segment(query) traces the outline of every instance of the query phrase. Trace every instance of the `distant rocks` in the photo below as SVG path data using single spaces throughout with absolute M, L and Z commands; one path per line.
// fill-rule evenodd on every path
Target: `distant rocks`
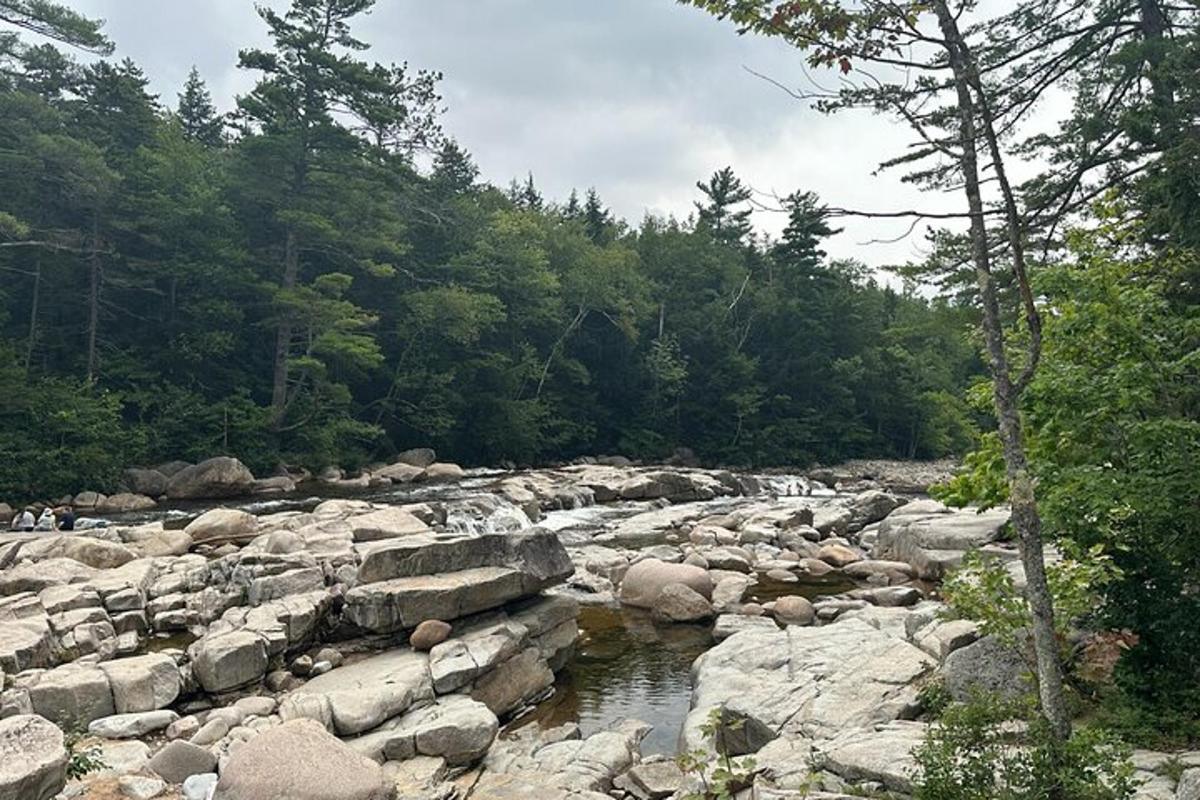
M 251 493 L 255 484 L 255 477 L 237 458 L 222 456 L 209 459 L 181 469 L 170 476 L 165 493 L 170 499 L 218 499 L 244 496 Z

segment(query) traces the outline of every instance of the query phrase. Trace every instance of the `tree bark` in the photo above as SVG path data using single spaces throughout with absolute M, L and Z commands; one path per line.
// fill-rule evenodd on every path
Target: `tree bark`
M 100 295 L 102 279 L 102 265 L 100 256 L 99 219 L 97 214 L 93 219 L 89 265 L 89 318 L 87 332 L 86 378 L 89 383 L 94 381 L 98 364 L 97 353 Z
M 1022 437 L 1019 403 L 1021 385 L 1014 385 L 1009 368 L 999 304 L 993 277 L 980 183 L 977 150 L 980 138 L 976 123 L 980 111 L 974 98 L 970 51 L 945 0 L 936 0 L 934 7 L 946 43 L 956 91 L 962 152 L 961 163 L 970 216 L 970 232 L 973 260 L 983 308 L 982 323 L 994 389 L 993 396 L 1006 466 L 1012 513 L 1011 521 L 1019 537 L 1022 563 L 1025 568 L 1041 710 L 1058 738 L 1064 739 L 1070 736 L 1071 724 L 1064 697 L 1063 676 L 1055 630 L 1053 606 L 1046 577 L 1040 519 Z M 1010 241 L 1017 241 L 1016 257 L 1023 257 L 1019 248 L 1022 235 L 1011 196 L 1006 196 L 1006 220 Z M 1032 296 L 1022 262 L 1015 271 L 1023 298 L 1032 304 Z M 985 137 L 999 168 L 1003 166 L 993 131 L 985 130 Z M 983 101 L 983 86 L 974 86 Z M 991 119 L 983 120 L 986 129 Z
M 35 266 L 34 281 L 30 309 L 26 354 L 24 365 L 25 373 L 29 372 L 36 345 L 37 337 L 41 282 L 42 261 L 40 254 L 36 259 Z
M 286 410 L 287 402 L 288 360 L 293 333 L 293 327 L 289 312 L 282 311 L 277 327 L 277 333 L 274 357 L 272 396 L 272 419 L 276 430 L 281 425 Z M 295 233 L 289 229 L 286 235 L 284 257 L 284 269 L 281 286 L 284 291 L 295 287 L 298 276 L 298 246 Z

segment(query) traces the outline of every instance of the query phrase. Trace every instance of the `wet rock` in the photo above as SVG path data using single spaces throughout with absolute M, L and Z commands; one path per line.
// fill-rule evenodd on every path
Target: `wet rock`
M 418 625 L 410 636 L 409 644 L 417 651 L 429 651 L 435 646 L 445 641 L 450 635 L 452 629 L 449 623 L 439 620 L 426 620 Z
M 196 544 L 235 543 L 247 543 L 254 539 L 257 534 L 259 521 L 256 516 L 248 512 L 236 509 L 216 508 L 202 514 L 190 523 L 184 530 Z
M 774 616 L 780 622 L 786 625 L 811 625 L 815 620 L 815 612 L 812 603 L 805 598 L 797 595 L 789 595 L 776 599 L 774 609 Z
M 682 583 L 672 583 L 662 588 L 651 609 L 655 618 L 671 622 L 696 622 L 713 617 L 713 607 L 706 598 Z
M 553 685 L 554 677 L 546 662 L 542 660 L 539 649 L 531 647 L 504 662 L 477 680 L 471 694 L 472 698 L 486 705 L 496 716 L 502 716 L 517 709 L 526 702 L 539 695 Z
M 47 800 L 58 794 L 65 785 L 68 758 L 61 729 L 41 717 L 33 715 L 19 715 L 0 720 L 0 800 Z
M 713 590 L 712 580 L 707 571 L 687 564 L 669 564 L 656 559 L 646 559 L 630 566 L 621 582 L 620 599 L 623 604 L 650 609 L 665 586 L 676 583 L 683 584 L 705 598 L 711 598 Z
M 180 740 L 176 740 L 169 743 L 150 759 L 148 765 L 149 769 L 171 784 L 179 784 L 192 775 L 214 772 L 218 760 L 213 753 L 203 747 Z
M 169 726 L 178 719 L 178 714 L 169 710 L 158 710 L 134 713 L 122 713 L 94 720 L 87 727 L 88 733 L 102 738 L 113 739 L 128 739 L 137 738 Z
M 172 499 L 215 499 L 245 496 L 253 491 L 255 479 L 251 472 L 237 459 L 228 457 L 216 457 L 182 469 L 170 476 L 166 491 L 167 496 Z
M 294 720 L 265 731 L 233 751 L 221 773 L 212 800 L 274 800 L 285 797 L 291 800 L 390 800 L 392 789 L 378 764 L 358 754 L 312 720 Z

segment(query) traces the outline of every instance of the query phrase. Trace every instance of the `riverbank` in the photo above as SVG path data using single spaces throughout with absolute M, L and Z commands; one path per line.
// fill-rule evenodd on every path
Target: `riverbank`
M 823 483 L 805 475 L 736 473 L 675 467 L 582 464 L 549 470 L 472 473 L 434 483 L 366 487 L 358 498 L 285 497 L 177 505 L 85 532 L 0 539 L 0 751 L 17 755 L 0 768 L 0 800 L 64 797 L 313 798 L 511 796 L 513 792 L 661 800 L 690 786 L 669 758 L 680 750 L 712 746 L 700 729 L 714 708 L 740 721 L 740 752 L 755 755 L 757 791 L 799 798 L 910 790 L 913 748 L 925 735 L 923 688 L 935 682 L 961 698 L 979 684 L 1006 690 L 1020 686 L 1025 667 L 968 621 L 944 619 L 936 582 L 971 549 L 992 553 L 1021 578 L 1002 512 L 951 511 L 925 498 L 880 489 L 879 478 L 849 470 Z M 1199 754 L 1139 754 L 1145 797 L 1172 798 Z M 62 731 L 82 730 L 104 769 L 67 782 Z

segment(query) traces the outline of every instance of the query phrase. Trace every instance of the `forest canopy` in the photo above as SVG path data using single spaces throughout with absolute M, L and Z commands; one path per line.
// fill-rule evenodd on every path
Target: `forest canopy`
M 173 98 L 154 96 L 139 65 L 105 58 L 112 45 L 85 19 L 70 17 L 56 47 L 6 35 L 0 83 L 0 426 L 0 495 L 21 498 L 109 486 L 124 465 L 230 454 L 265 472 L 280 464 L 351 467 L 420 444 L 468 464 L 542 463 L 605 451 L 654 460 L 686 446 L 707 463 L 766 466 L 874 455 L 927 458 L 963 451 L 975 440 L 975 420 L 962 395 L 980 372 L 971 303 L 894 289 L 860 262 L 830 260 L 821 247 L 834 228 L 820 199 L 800 188 L 785 201 L 786 230 L 774 241 L 752 230 L 750 189 L 726 166 L 697 179 L 695 212 L 686 219 L 618 220 L 593 188 L 544 198 L 532 175 L 503 188 L 482 181 L 468 151 L 441 128 L 440 74 L 373 62 L 353 23 L 370 2 L 295 2 L 288 13 L 259 12 L 273 45 L 240 52 L 239 63 L 257 82 L 230 110 L 218 110 L 196 70 Z M 325 5 L 338 11 L 326 26 Z

